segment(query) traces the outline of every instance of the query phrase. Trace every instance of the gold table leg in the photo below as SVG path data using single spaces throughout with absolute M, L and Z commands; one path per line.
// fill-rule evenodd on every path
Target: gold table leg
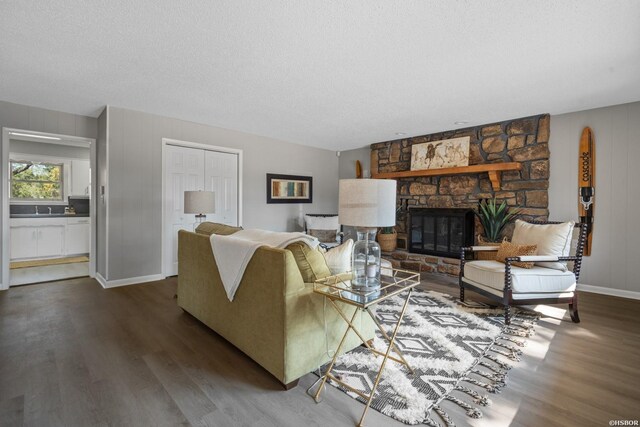
M 353 315 L 350 320 L 348 318 L 333 299 L 329 299 L 335 309 L 348 325 L 346 330 L 338 346 L 330 364 L 324 375 L 322 376 L 320 385 L 313 398 L 318 404 L 320 395 L 324 387 L 326 382 L 329 378 L 359 395 L 368 400 L 360 420 L 357 425 L 359 427 L 363 426 L 363 422 L 374 397 L 387 361 L 390 359 L 406 366 L 412 374 L 416 373 L 408 363 L 400 350 L 395 344 L 396 337 L 405 314 L 413 289 L 409 289 L 408 293 L 402 308 L 400 315 L 390 338 L 369 308 L 365 309 L 385 338 L 389 343 L 387 350 L 383 353 L 371 347 L 353 324 L 357 314 L 362 308 L 356 307 Z M 371 392 L 368 396 L 346 384 L 331 374 L 335 362 L 350 330 L 354 331 L 369 350 L 376 355 L 382 355 L 383 359 L 372 388 Z M 390 353 L 393 349 L 401 359 L 394 358 Z
M 366 310 L 369 315 L 377 326 L 380 331 L 384 337 L 390 344 L 393 348 L 401 360 L 399 361 L 391 356 L 388 357 L 401 363 L 405 365 L 412 375 L 416 373 L 413 369 L 405 359 L 402 353 L 399 348 L 395 344 L 395 342 L 391 342 L 391 340 L 387 333 L 384 330 L 382 326 L 376 318 L 374 314 L 373 314 L 368 307 Z
M 319 401 L 319 397 L 321 393 L 338 356 L 346 338 L 349 332 L 353 328 L 352 324 L 355 319 L 358 312 L 359 312 L 359 308 L 355 307 L 354 313 L 352 317 L 350 322 L 347 322 L 348 324 L 347 328 L 337 348 L 330 364 L 314 397 L 317 404 Z
M 358 427 L 362 427 L 365 417 L 374 397 L 375 393 L 383 372 L 391 351 L 395 346 L 395 341 L 398 331 L 403 319 L 412 291 L 410 288 L 398 320 L 395 327 L 392 335 L 390 339 L 390 342 L 385 355 L 383 359 L 372 389 L 368 400 L 361 418 L 357 425 Z

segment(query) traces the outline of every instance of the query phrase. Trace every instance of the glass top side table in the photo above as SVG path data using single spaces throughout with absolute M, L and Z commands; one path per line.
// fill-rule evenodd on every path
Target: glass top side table
M 381 277 L 381 286 L 379 290 L 371 291 L 357 291 L 351 288 L 351 273 L 330 276 L 316 281 L 314 285 L 314 292 L 324 296 L 347 324 L 345 332 L 325 373 L 319 380 L 320 384 L 315 392 L 311 394 L 314 384 L 307 391 L 314 399 L 318 403 L 327 380 L 331 380 L 365 399 L 367 403 L 357 426 L 362 426 L 368 410 L 371 404 L 388 359 L 406 366 L 410 373 L 415 373 L 395 343 L 396 337 L 401 324 L 413 290 L 420 282 L 420 274 L 412 271 L 390 268 L 384 268 Z M 367 349 L 377 356 L 383 357 L 370 394 L 366 394 L 343 382 L 332 374 L 333 367 L 350 329 L 354 331 Z M 387 299 L 403 293 L 407 293 L 401 311 L 390 336 L 384 329 L 371 310 L 374 306 Z M 359 312 L 366 312 L 371 318 L 383 337 L 388 343 L 387 351 L 382 352 L 372 347 L 353 324 Z M 347 304 L 356 308 L 352 316 L 348 317 L 336 302 Z M 396 353 L 397 357 L 391 354 L 392 350 Z

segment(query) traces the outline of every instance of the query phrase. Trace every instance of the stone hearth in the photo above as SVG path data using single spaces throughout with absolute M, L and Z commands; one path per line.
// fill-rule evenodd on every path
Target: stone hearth
M 387 255 L 395 266 L 428 273 L 435 272 L 452 275 L 458 275 L 459 260 L 410 253 L 406 252 L 407 210 L 413 207 L 444 208 L 476 208 L 479 199 L 496 196 L 499 201 L 505 200 L 508 205 L 521 208 L 521 220 L 546 220 L 548 216 L 549 155 L 550 115 L 546 114 L 462 129 L 373 144 L 371 148 L 371 173 L 410 171 L 411 145 L 464 136 L 470 136 L 470 165 L 479 164 L 516 161 L 522 163 L 522 171 L 503 172 L 500 191 L 494 191 L 486 173 L 463 175 L 404 178 L 398 179 L 397 205 L 402 209 L 397 216 L 397 227 L 399 242 L 399 250 Z M 482 234 L 482 228 L 476 218 L 476 235 Z M 510 237 L 513 225 L 505 231 L 505 236 Z

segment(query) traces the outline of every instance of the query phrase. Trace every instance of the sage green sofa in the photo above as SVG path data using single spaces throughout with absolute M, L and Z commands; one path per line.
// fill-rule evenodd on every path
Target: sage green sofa
M 184 231 L 179 231 L 179 268 L 177 300 L 179 306 L 219 334 L 263 367 L 282 383 L 287 389 L 296 385 L 299 378 L 331 360 L 327 352 L 327 339 L 329 351 L 335 350 L 347 326 L 329 302 L 325 304 L 324 297 L 313 292 L 313 284 L 304 282 L 293 255 L 289 250 L 264 247 L 258 249 L 249 263 L 233 301 L 229 301 L 222 284 L 210 243 L 209 235 Z M 355 324 L 367 340 L 374 338 L 374 323 L 366 313 L 357 316 Z M 362 344 L 356 334 L 350 331 L 342 351 L 348 351 Z M 349 318 L 353 313 L 354 307 L 342 305 Z

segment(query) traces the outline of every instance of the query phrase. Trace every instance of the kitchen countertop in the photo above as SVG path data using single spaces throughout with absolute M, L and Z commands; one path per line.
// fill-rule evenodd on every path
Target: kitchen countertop
M 9 218 L 39 218 L 37 219 L 46 218 L 64 218 L 85 217 L 89 217 L 89 213 L 83 214 L 38 214 L 32 213 L 34 214 L 11 214 Z

